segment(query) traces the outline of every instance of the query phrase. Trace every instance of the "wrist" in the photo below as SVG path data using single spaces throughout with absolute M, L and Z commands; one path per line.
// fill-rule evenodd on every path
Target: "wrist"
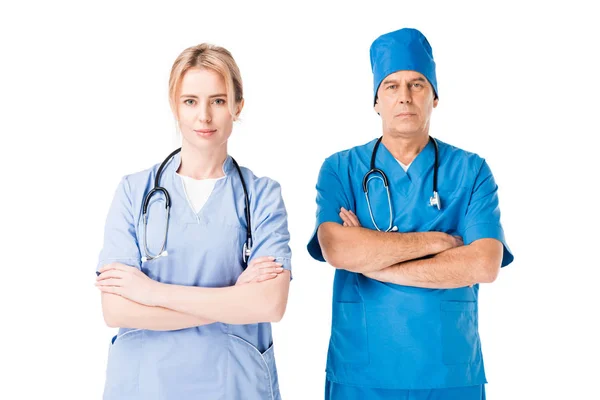
M 168 291 L 168 285 L 160 282 L 156 282 L 151 291 L 151 306 L 158 307 L 165 307 L 166 300 L 168 297 L 167 293 Z
M 452 236 L 448 234 L 443 232 L 439 232 L 440 238 L 439 242 L 438 251 L 435 253 L 440 253 L 449 249 L 453 248 L 455 240 Z
M 434 235 L 432 241 L 429 241 L 429 249 L 428 253 L 432 255 L 437 254 L 446 250 L 451 247 L 451 236 L 443 232 L 429 232 Z M 433 237 L 429 236 L 429 240 Z

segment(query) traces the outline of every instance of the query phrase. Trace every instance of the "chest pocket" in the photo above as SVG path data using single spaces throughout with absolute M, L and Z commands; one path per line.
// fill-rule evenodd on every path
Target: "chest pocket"
M 469 200 L 469 188 L 455 188 L 452 192 L 440 189 L 441 211 L 436 207 L 429 205 L 429 199 L 432 195 L 431 188 L 422 196 L 422 200 L 419 205 L 422 208 L 418 214 L 418 222 L 422 231 L 439 231 L 451 234 L 460 234 L 460 228 Z
M 171 211 L 166 238 L 165 249 L 169 255 L 142 263 L 142 271 L 155 280 L 166 283 L 207 287 L 220 287 L 233 285 L 242 271 L 242 247 L 245 236 L 245 226 L 223 218 L 221 210 L 217 213 L 220 217 L 200 216 L 195 221 L 192 213 L 188 221 L 179 214 L 182 209 L 175 208 Z M 146 231 L 147 246 L 150 253 L 155 256 L 160 250 L 165 239 L 166 217 L 164 199 L 151 200 L 148 210 L 148 221 Z M 137 228 L 140 251 L 144 257 L 144 229 L 143 222 L 140 218 Z

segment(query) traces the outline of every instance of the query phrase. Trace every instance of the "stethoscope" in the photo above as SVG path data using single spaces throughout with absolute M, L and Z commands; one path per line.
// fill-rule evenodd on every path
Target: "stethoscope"
M 375 160 L 377 151 L 383 137 L 382 135 L 377 141 L 373 150 L 370 165 L 370 169 L 364 176 L 362 185 L 371 219 L 375 228 L 379 231 L 383 231 L 378 226 L 375 221 L 368 194 L 368 184 L 371 179 L 378 179 L 382 180 L 387 193 L 389 212 L 389 224 L 385 232 L 393 232 L 398 231 L 397 226 L 392 226 L 393 222 L 393 212 L 388 178 L 382 170 L 375 167 Z M 438 158 L 438 144 L 434 138 L 430 137 L 429 139 L 433 144 L 435 148 L 434 174 L 433 181 L 433 196 L 430 198 L 429 205 L 437 208 L 441 211 L 441 200 L 437 191 Z M 379 174 L 379 176 L 375 175 L 372 177 L 370 176 L 374 174 Z
M 142 259 L 143 262 L 150 261 L 169 254 L 165 249 L 166 244 L 169 220 L 171 204 L 170 196 L 167 190 L 159 185 L 160 178 L 162 174 L 163 170 L 166 165 L 175 155 L 181 151 L 181 147 L 171 153 L 162 163 L 159 168 L 156 175 L 153 189 L 144 196 L 143 209 L 143 224 L 144 228 L 143 241 L 143 247 L 145 255 Z M 147 218 L 150 199 L 160 191 L 165 197 L 166 214 L 165 233 L 161 249 L 158 254 L 152 255 L 148 249 L 147 244 Z M 232 156 L 232 161 L 237 171 L 241 181 L 244 193 L 245 201 L 246 237 L 242 250 L 242 256 L 244 264 L 246 264 L 250 256 L 252 248 L 251 219 L 248 194 L 245 182 L 240 167 Z

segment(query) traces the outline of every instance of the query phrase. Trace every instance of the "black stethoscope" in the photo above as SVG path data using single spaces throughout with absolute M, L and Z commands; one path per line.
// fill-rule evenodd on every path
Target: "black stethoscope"
M 159 168 L 156 175 L 153 189 L 144 196 L 143 209 L 143 222 L 144 228 L 143 247 L 145 256 L 141 258 L 143 262 L 152 260 L 166 255 L 167 257 L 168 253 L 165 249 L 166 244 L 171 204 L 170 196 L 167 190 L 159 185 L 160 178 L 164 168 L 169 161 L 177 154 L 181 151 L 181 147 L 171 153 L 162 163 Z M 148 249 L 147 244 L 147 215 L 149 203 L 152 196 L 160 191 L 165 196 L 166 216 L 165 233 L 160 252 L 156 255 L 152 255 Z M 237 171 L 241 181 L 244 193 L 245 201 L 246 237 L 242 250 L 243 263 L 246 264 L 250 256 L 252 248 L 251 219 L 248 194 L 245 182 L 240 167 L 232 156 L 232 161 Z
M 388 227 L 384 232 L 394 232 L 399 230 L 396 226 L 392 226 L 393 222 L 393 212 L 388 178 L 382 170 L 375 167 L 375 160 L 377 151 L 383 137 L 382 135 L 377 141 L 374 147 L 371 158 L 370 169 L 364 176 L 362 184 L 366 199 L 370 216 L 374 226 L 378 231 L 382 231 L 375 222 L 368 194 L 368 183 L 370 179 L 380 179 L 382 180 L 387 193 L 390 219 Z M 438 145 L 436 141 L 433 137 L 429 137 L 435 148 L 434 174 L 433 181 L 433 196 L 430 198 L 429 205 L 437 208 L 441 211 L 441 200 L 437 191 L 438 158 Z M 376 175 L 371 178 L 369 177 L 374 174 Z

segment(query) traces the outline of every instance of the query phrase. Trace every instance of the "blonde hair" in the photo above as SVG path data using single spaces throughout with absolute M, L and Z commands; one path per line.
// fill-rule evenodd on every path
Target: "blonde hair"
M 238 67 L 230 52 L 225 48 L 205 43 L 204 43 L 185 49 L 177 58 L 172 66 L 169 81 L 169 98 L 170 106 L 174 115 L 178 118 L 177 101 L 178 92 L 184 75 L 190 68 L 207 68 L 215 71 L 223 76 L 225 82 L 228 100 L 227 102 L 229 110 L 234 119 L 236 118 L 237 105 L 243 100 L 243 86 L 240 72 Z

